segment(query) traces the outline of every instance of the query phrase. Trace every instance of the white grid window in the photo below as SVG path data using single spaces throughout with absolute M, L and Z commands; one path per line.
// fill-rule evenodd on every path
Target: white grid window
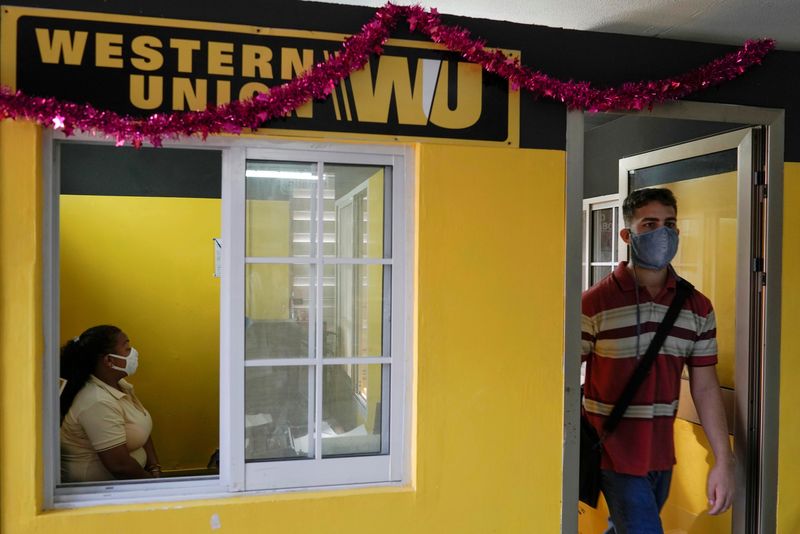
M 403 158 L 393 155 L 324 153 L 247 149 L 242 180 L 233 175 L 230 198 L 233 217 L 227 252 L 231 270 L 230 291 L 243 296 L 241 305 L 233 304 L 228 315 L 233 383 L 242 383 L 241 395 L 231 403 L 231 421 L 242 420 L 240 429 L 233 423 L 230 447 L 233 466 L 243 465 L 233 486 L 253 490 L 401 481 L 404 450 L 405 333 L 404 318 L 405 253 L 404 192 L 402 185 Z
M 585 199 L 583 207 L 583 290 L 587 289 L 607 275 L 612 271 L 620 259 L 620 243 L 619 235 L 621 215 L 620 203 L 618 195 L 608 195 L 600 197 Z
M 405 483 L 408 479 L 410 422 L 411 330 L 413 242 L 413 179 L 409 148 L 366 145 L 351 146 L 226 139 L 168 144 L 163 150 L 188 146 L 222 152 L 222 232 L 220 260 L 220 382 L 219 475 L 184 477 L 158 480 L 104 481 L 98 483 L 58 484 L 60 458 L 57 429 L 58 323 L 58 235 L 59 162 L 52 148 L 64 142 L 98 143 L 80 135 L 67 140 L 45 135 L 46 198 L 46 238 L 49 249 L 45 288 L 50 304 L 47 315 L 48 349 L 45 379 L 54 385 L 45 395 L 49 413 L 46 464 L 46 508 L 225 496 L 235 492 Z

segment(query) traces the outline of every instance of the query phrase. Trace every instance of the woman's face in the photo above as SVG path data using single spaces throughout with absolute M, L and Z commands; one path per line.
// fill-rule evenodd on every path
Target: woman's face
M 116 338 L 116 342 L 113 349 L 111 353 L 112 354 L 120 356 L 128 356 L 131 351 L 131 346 L 130 341 L 127 335 L 123 332 L 119 332 Z M 114 364 L 124 366 L 126 361 L 115 361 Z

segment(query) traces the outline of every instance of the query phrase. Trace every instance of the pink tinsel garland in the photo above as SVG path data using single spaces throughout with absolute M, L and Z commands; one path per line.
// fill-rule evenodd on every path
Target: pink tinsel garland
M 32 97 L 5 87 L 0 88 L 0 118 L 26 118 L 45 126 L 63 130 L 69 136 L 75 129 L 115 138 L 119 147 L 128 141 L 138 148 L 146 140 L 158 147 L 163 139 L 199 134 L 204 139 L 209 135 L 220 133 L 240 133 L 244 128 L 257 129 L 266 121 L 284 116 L 311 99 L 322 99 L 328 96 L 339 81 L 365 65 L 370 55 L 383 53 L 382 47 L 401 18 L 406 18 L 412 31 L 419 31 L 469 61 L 480 64 L 486 70 L 507 79 L 514 90 L 523 88 L 535 94 L 563 102 L 570 108 L 591 111 L 640 110 L 665 101 L 679 99 L 699 90 L 736 78 L 748 68 L 761 62 L 764 56 L 775 47 L 772 39 L 746 41 L 742 48 L 684 74 L 656 81 L 629 82 L 616 87 L 601 89 L 592 87 L 590 83 L 558 80 L 519 64 L 519 59 L 506 56 L 501 50 L 487 50 L 485 41 L 473 39 L 468 30 L 443 24 L 436 10 L 427 11 L 419 6 L 399 6 L 389 3 L 378 10 L 372 20 L 364 25 L 361 32 L 346 39 L 340 53 L 331 56 L 306 73 L 251 99 L 238 101 L 201 111 L 159 113 L 140 119 L 94 108 L 90 105 L 59 101 L 54 98 Z

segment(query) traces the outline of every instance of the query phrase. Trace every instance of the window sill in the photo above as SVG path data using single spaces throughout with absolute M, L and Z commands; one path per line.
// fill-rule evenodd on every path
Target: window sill
M 59 488 L 60 494 L 56 495 L 51 511 L 64 511 L 96 507 L 123 506 L 127 512 L 131 511 L 130 505 L 147 505 L 155 503 L 176 503 L 177 507 L 192 505 L 218 504 L 222 500 L 252 500 L 263 502 L 277 497 L 290 496 L 294 498 L 317 498 L 321 493 L 340 492 L 339 496 L 350 494 L 359 495 L 366 493 L 404 493 L 416 490 L 409 482 L 394 482 L 322 486 L 311 488 L 299 488 L 229 492 L 222 489 L 217 477 L 195 477 L 190 480 L 183 480 L 179 482 L 123 482 L 105 486 L 90 485 Z

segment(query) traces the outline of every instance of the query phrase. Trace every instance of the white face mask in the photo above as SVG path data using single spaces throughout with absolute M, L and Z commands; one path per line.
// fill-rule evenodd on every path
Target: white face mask
M 113 369 L 125 372 L 128 376 L 132 376 L 136 371 L 138 367 L 138 351 L 132 347 L 129 356 L 124 356 L 113 354 L 108 355 L 120 359 L 125 360 L 125 367 L 119 367 L 112 364 L 112 369 Z

